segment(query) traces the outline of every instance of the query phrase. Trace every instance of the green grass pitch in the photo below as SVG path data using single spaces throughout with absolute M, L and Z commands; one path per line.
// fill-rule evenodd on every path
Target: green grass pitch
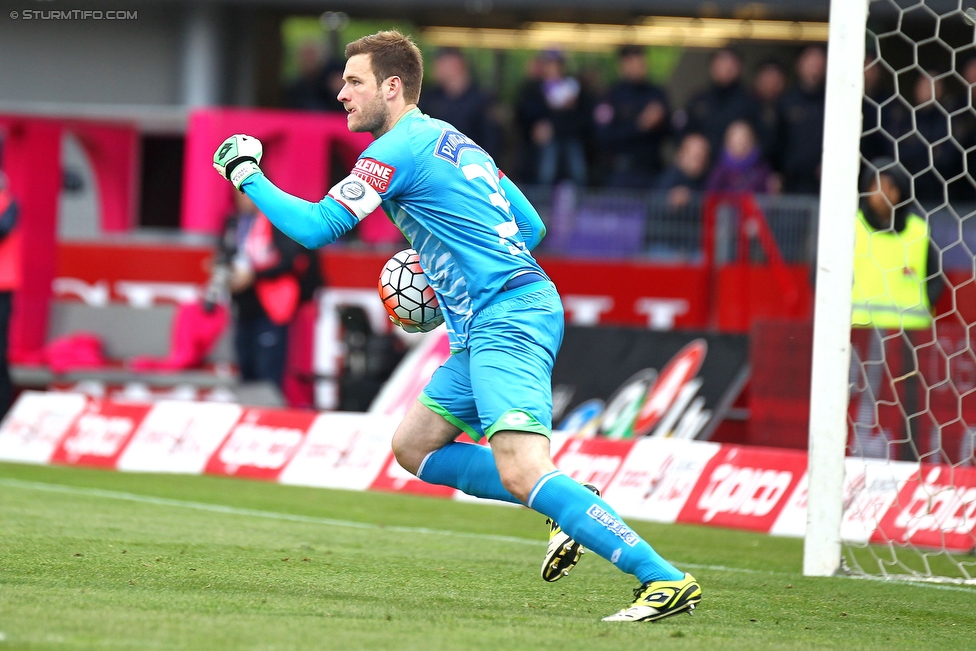
M 538 578 L 545 533 L 542 517 L 528 510 L 397 495 L 318 490 L 220 478 L 129 474 L 0 463 L 0 649 L 424 649 L 560 649 L 754 649 L 777 648 L 952 649 L 973 648 L 976 631 L 976 588 L 801 577 L 802 541 L 713 528 L 633 524 L 666 557 L 698 577 L 705 596 L 694 616 L 680 615 L 655 624 L 607 624 L 598 620 L 626 605 L 636 581 L 590 553 L 569 578 L 550 585 Z

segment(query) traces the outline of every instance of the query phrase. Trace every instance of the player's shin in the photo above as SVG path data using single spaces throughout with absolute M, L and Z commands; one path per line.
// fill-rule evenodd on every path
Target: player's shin
M 418 470 L 417 476 L 424 481 L 433 484 L 451 486 L 467 494 L 486 499 L 493 499 L 518 504 L 522 503 L 503 487 L 492 452 L 489 448 L 478 445 L 454 442 L 429 454 L 425 459 Z
M 574 480 L 557 470 L 542 477 L 537 483 L 529 497 L 528 506 L 560 523 L 563 530 L 573 539 L 612 563 L 625 572 L 635 575 L 642 583 L 659 580 L 680 580 L 685 575 L 666 561 L 628 526 L 604 500 Z

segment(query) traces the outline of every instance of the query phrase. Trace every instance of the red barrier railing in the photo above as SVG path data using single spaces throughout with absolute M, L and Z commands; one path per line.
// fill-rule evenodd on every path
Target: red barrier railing
M 702 230 L 704 262 L 710 273 L 710 326 L 721 331 L 746 331 L 756 316 L 771 316 L 804 319 L 812 314 L 812 292 L 808 281 L 809 272 L 806 265 L 787 265 L 765 216 L 752 193 L 708 193 L 703 203 Z M 717 253 L 720 243 L 717 236 L 719 210 L 725 206 L 735 211 L 736 226 L 727 232 L 736 234 L 735 254 L 721 260 Z M 765 259 L 765 264 L 757 264 L 751 260 L 752 244 L 757 243 Z

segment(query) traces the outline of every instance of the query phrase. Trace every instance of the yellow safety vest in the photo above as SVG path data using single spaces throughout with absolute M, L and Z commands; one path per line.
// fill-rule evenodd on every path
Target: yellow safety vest
M 917 330 L 929 327 L 933 321 L 926 289 L 926 265 L 929 248 L 929 235 L 927 223 L 916 215 L 908 216 L 904 230 L 900 233 L 892 230 L 875 231 L 867 223 L 863 213 L 859 210 L 856 221 L 852 322 L 855 327 L 875 327 L 889 329 Z

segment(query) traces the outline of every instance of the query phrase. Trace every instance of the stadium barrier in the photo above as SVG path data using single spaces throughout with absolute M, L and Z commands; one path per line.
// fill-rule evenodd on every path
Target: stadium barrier
M 390 415 L 257 409 L 234 404 L 170 402 L 143 404 L 92 399 L 80 394 L 24 392 L 0 427 L 0 460 L 39 464 L 63 464 L 129 471 L 221 475 L 324 488 L 404 492 L 461 500 L 473 500 L 450 488 L 425 484 L 402 469 L 391 455 L 390 443 L 398 418 Z M 806 452 L 653 437 L 627 440 L 588 439 L 557 431 L 552 447 L 557 466 L 575 478 L 592 482 L 603 489 L 606 499 L 626 518 L 658 522 L 714 525 L 791 537 L 804 536 L 808 485 Z M 976 548 L 976 469 L 880 460 L 847 458 L 844 489 L 845 503 L 842 537 L 849 542 L 914 545 L 969 553 Z

